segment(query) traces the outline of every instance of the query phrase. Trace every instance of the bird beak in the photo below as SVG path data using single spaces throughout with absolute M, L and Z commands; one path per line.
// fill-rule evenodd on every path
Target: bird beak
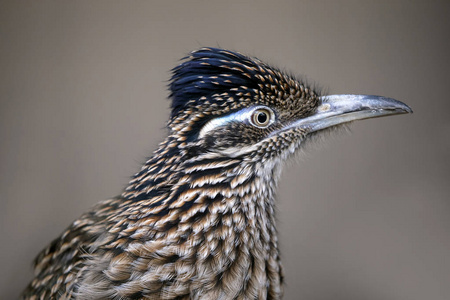
M 304 129 L 310 133 L 334 126 L 357 120 L 365 119 L 397 114 L 412 113 L 412 109 L 404 103 L 393 99 L 380 96 L 368 95 L 353 95 L 345 94 L 343 95 L 332 95 L 320 97 L 320 103 L 315 113 L 308 117 L 301 119 L 288 126 L 292 128 L 295 127 Z

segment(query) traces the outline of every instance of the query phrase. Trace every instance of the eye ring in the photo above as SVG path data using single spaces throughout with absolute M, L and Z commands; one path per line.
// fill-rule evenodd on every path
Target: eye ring
M 261 128 L 265 128 L 269 126 L 272 122 L 274 118 L 274 114 L 273 111 L 267 108 L 258 108 L 253 111 L 250 117 L 250 121 L 252 125 Z

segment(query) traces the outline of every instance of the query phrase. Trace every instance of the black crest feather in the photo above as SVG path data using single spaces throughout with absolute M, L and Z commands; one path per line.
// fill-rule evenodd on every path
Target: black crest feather
M 171 92 L 170 97 L 172 100 L 172 118 L 177 115 L 180 111 L 186 108 L 187 103 L 198 100 L 202 97 L 209 97 L 213 94 L 218 94 L 229 91 L 234 88 L 244 87 L 247 89 L 253 89 L 258 87 L 259 79 L 255 75 L 265 73 L 266 67 L 263 63 L 255 59 L 250 58 L 239 53 L 217 48 L 202 48 L 191 53 L 190 56 L 184 58 L 186 60 L 172 70 L 172 77 L 169 86 Z

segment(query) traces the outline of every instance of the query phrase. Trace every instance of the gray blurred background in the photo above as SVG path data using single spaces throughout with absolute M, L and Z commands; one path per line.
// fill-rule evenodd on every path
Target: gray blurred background
M 164 127 L 169 113 L 166 87 L 170 69 L 190 51 L 203 46 L 219 46 L 252 55 L 307 78 L 332 93 L 359 93 L 384 95 L 404 101 L 414 109 L 414 114 L 363 121 L 353 124 L 351 134 L 341 134 L 307 153 L 298 164 L 289 164 L 281 179 L 278 198 L 278 223 L 287 282 L 285 299 L 391 299 L 395 300 L 450 299 L 450 101 L 449 96 L 450 2 L 406 1 L 170 1 L 0 1 L 0 248 L 0 299 L 15 299 L 31 278 L 31 262 L 35 255 L 73 220 L 98 201 L 117 195 L 166 134 Z

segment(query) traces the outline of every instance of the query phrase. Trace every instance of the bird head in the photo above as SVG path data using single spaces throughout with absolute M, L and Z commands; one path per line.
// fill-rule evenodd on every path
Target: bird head
M 132 180 L 123 195 L 125 198 L 144 199 L 164 193 L 168 186 L 185 184 L 191 187 L 209 182 L 231 182 L 238 176 L 249 171 L 245 180 L 249 180 L 255 175 L 269 182 L 275 183 L 282 163 L 312 136 L 324 131 L 355 120 L 412 112 L 408 106 L 396 100 L 379 96 L 357 95 L 340 95 L 322 96 L 304 83 L 285 73 L 255 58 L 251 58 L 236 52 L 214 48 L 202 48 L 191 53 L 183 62 L 173 69 L 173 75 L 169 84 L 172 111 L 168 125 L 170 133 L 168 137 Z M 211 179 L 214 172 L 222 174 L 215 179 Z M 224 166 L 231 170 L 226 171 Z
M 196 155 L 207 152 L 232 157 L 250 157 L 254 160 L 262 162 L 276 158 L 283 158 L 292 153 L 312 134 L 356 120 L 396 114 L 412 112 L 410 108 L 401 102 L 386 97 L 363 95 L 340 95 L 322 96 L 302 82 L 270 66 L 255 58 L 251 58 L 238 53 L 216 48 L 203 48 L 193 52 L 181 64 L 174 68 L 170 86 L 172 102 L 172 111 L 169 127 L 178 142 Z

